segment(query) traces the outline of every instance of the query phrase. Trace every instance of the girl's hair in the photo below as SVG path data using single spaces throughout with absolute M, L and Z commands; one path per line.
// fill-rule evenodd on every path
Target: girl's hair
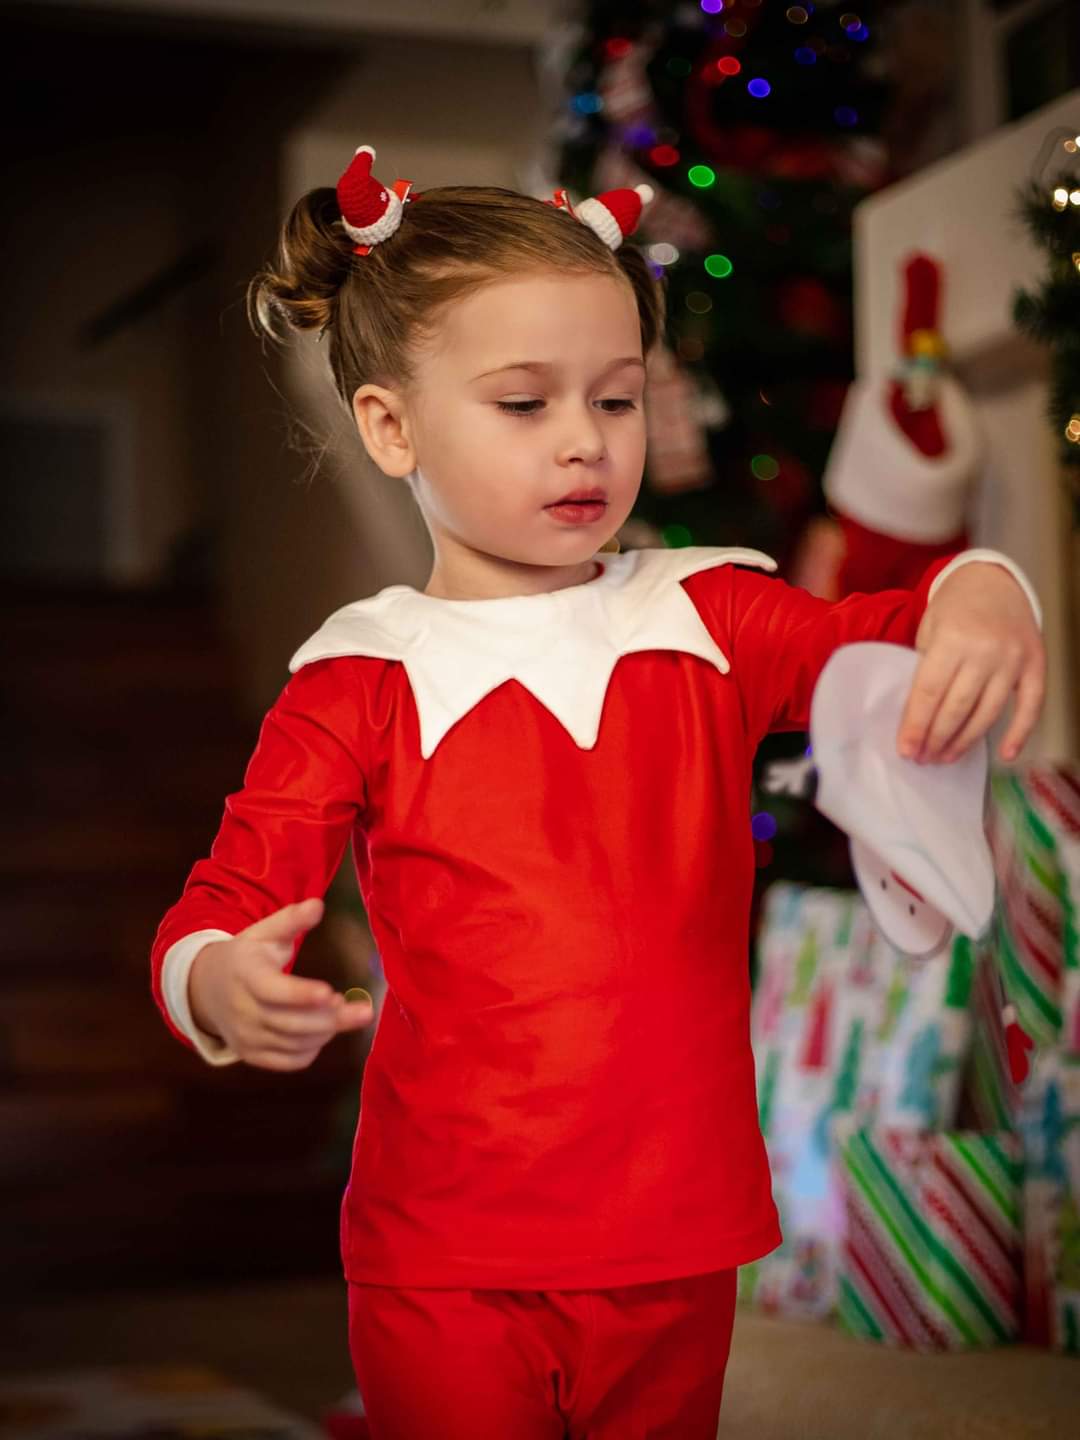
M 284 223 L 276 259 L 255 275 L 248 288 L 248 314 L 254 329 L 276 340 L 291 332 L 318 329 L 329 341 L 329 362 L 336 388 L 350 413 L 353 393 L 366 382 L 409 385 L 415 376 L 412 346 L 434 332 L 441 308 L 485 283 L 539 271 L 600 274 L 627 280 L 636 299 L 644 355 L 662 334 L 665 315 L 664 294 L 640 250 L 625 242 L 614 252 L 583 222 L 540 200 L 497 186 L 436 187 L 410 197 L 397 232 L 363 256 L 353 254 L 353 241 L 344 230 L 335 188 L 317 187 L 301 197 Z

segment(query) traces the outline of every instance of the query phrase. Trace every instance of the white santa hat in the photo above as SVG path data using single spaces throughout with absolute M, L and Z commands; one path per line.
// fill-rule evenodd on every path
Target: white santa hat
M 818 781 L 814 804 L 849 836 L 853 866 L 862 894 L 880 931 L 896 948 L 910 955 L 928 956 L 942 949 L 955 931 L 973 938 L 983 937 L 993 917 L 995 880 L 992 857 L 983 827 L 989 750 L 984 738 L 950 764 L 920 764 L 897 754 L 897 735 L 921 656 L 910 648 L 875 642 L 846 645 L 836 651 L 822 670 L 812 699 L 810 733 Z

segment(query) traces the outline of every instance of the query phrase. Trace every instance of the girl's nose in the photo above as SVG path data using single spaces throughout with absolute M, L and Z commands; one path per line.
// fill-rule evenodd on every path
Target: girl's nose
M 573 460 L 579 460 L 589 463 L 595 463 L 604 456 L 606 446 L 603 432 L 594 412 L 588 410 L 575 413 L 574 419 L 569 423 L 567 435 L 560 458 L 563 464 Z

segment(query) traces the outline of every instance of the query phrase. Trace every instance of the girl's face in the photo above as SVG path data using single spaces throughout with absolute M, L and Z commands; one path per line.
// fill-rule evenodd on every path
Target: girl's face
M 624 524 L 637 495 L 644 466 L 646 434 L 642 399 L 645 379 L 638 314 L 630 283 L 595 274 L 561 276 L 553 271 L 489 283 L 449 307 L 436 335 L 419 351 L 415 382 L 405 395 L 366 386 L 357 391 L 353 406 L 367 447 L 383 470 L 409 476 L 433 540 L 436 562 L 426 592 L 458 599 L 548 591 L 592 579 L 594 553 Z M 375 414 L 391 393 L 399 431 Z M 570 495 L 591 497 L 576 506 L 552 508 Z

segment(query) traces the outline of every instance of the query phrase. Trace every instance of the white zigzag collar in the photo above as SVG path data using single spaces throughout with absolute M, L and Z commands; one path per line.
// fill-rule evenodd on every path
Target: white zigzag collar
M 622 655 L 649 650 L 676 650 L 697 655 L 727 674 L 730 663 L 709 633 L 680 581 L 699 571 L 733 563 L 775 571 L 776 562 L 758 551 L 735 548 L 690 547 L 668 550 L 638 550 L 599 557 L 603 574 L 589 582 L 538 595 L 459 601 L 430 596 L 404 585 L 388 587 L 374 596 L 340 608 L 291 656 L 291 673 L 316 660 L 349 655 L 400 661 L 406 670 L 418 712 L 422 757 L 429 758 L 451 727 L 501 684 L 515 679 L 557 718 L 581 749 L 591 749 L 596 744 L 604 699 L 615 664 Z

